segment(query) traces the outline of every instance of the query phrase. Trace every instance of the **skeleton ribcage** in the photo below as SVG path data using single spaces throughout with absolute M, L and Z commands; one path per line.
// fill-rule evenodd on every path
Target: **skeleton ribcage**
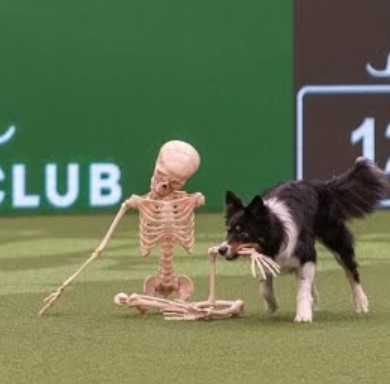
M 194 213 L 195 201 L 192 195 L 171 200 L 154 200 L 147 198 L 140 199 L 137 204 L 139 210 L 140 228 L 140 245 L 142 253 L 146 255 L 157 245 L 164 247 L 173 248 L 174 243 L 178 243 L 184 247 L 186 251 L 190 252 L 194 243 Z

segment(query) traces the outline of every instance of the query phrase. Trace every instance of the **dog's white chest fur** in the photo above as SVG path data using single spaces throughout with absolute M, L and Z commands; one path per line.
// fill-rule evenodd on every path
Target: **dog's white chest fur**
M 287 273 L 292 271 L 299 267 L 300 263 L 298 258 L 294 257 L 294 254 L 297 242 L 298 236 L 298 229 L 286 205 L 281 201 L 275 198 L 264 200 L 264 203 L 279 219 L 283 224 L 286 238 L 281 247 L 278 254 L 275 258 L 275 261 L 280 265 L 281 269 L 281 273 Z

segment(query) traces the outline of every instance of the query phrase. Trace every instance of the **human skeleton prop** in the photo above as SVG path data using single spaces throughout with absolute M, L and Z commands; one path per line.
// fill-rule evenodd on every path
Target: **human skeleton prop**
M 200 193 L 189 194 L 180 190 L 188 179 L 198 170 L 200 159 L 198 152 L 190 145 L 182 141 L 175 140 L 165 143 L 160 149 L 151 181 L 151 191 L 143 196 L 133 195 L 123 203 L 101 243 L 86 262 L 54 292 L 44 299 L 45 304 L 38 314 L 41 315 L 52 306 L 70 283 L 94 260 L 103 252 L 121 219 L 131 207 L 139 210 L 139 231 L 141 252 L 145 256 L 149 254 L 154 247 L 160 246 L 161 252 L 159 264 L 159 271 L 157 275 L 147 277 L 144 282 L 143 292 L 147 298 L 157 296 L 165 298 L 176 292 L 180 300 L 185 301 L 193 294 L 194 287 L 190 278 L 186 276 L 174 276 L 173 271 L 173 248 L 176 242 L 190 253 L 194 244 L 194 209 L 204 204 L 204 196 Z M 142 310 L 146 312 L 148 305 L 142 305 Z

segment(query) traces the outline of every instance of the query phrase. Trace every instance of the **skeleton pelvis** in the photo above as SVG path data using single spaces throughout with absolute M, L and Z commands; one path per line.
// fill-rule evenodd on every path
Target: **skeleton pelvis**
M 145 295 L 156 296 L 161 296 L 165 298 L 173 294 L 176 294 L 180 300 L 188 300 L 194 292 L 194 286 L 192 280 L 187 276 L 183 275 L 177 276 L 173 276 L 170 282 L 163 281 L 159 276 L 155 276 L 151 275 L 146 278 L 144 282 L 143 288 L 143 292 Z

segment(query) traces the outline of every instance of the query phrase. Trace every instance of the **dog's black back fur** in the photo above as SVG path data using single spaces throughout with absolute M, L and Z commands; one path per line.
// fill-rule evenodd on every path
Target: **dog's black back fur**
M 233 192 L 227 191 L 226 196 L 226 215 L 227 236 L 225 249 L 219 251 L 229 260 L 236 258 L 239 247 L 244 244 L 249 244 L 256 247 L 263 254 L 275 258 L 287 249 L 293 241 L 291 256 L 297 259 L 302 264 L 308 261 L 316 262 L 315 239 L 317 238 L 334 253 L 337 259 L 355 281 L 359 283 L 359 276 L 355 259 L 353 244 L 353 236 L 345 224 L 349 219 L 362 218 L 373 211 L 377 203 L 389 193 L 389 184 L 383 172 L 367 159 L 358 158 L 352 168 L 343 174 L 325 182 L 317 181 L 293 181 L 277 185 L 264 193 L 261 197 L 257 195 L 246 207 Z

